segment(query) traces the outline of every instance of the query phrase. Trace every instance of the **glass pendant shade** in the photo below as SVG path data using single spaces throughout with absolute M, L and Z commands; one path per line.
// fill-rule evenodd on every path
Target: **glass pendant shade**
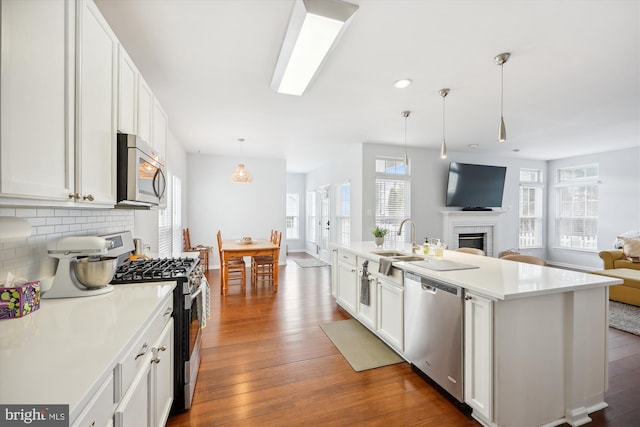
M 238 166 L 231 175 L 231 183 L 251 183 L 253 180 L 252 176 L 245 168 L 244 164 L 239 164 Z
M 405 119 L 405 123 L 404 142 L 405 147 L 404 158 L 404 166 L 407 167 L 409 166 L 409 161 L 407 147 L 407 119 L 410 115 L 410 111 L 404 111 L 403 110 L 402 115 Z
M 441 159 L 446 159 L 447 157 L 447 150 L 445 141 L 443 138 L 441 146 L 440 155 Z

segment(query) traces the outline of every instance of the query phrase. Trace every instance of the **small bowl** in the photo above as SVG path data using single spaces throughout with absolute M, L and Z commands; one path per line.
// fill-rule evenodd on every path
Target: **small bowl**
M 103 257 L 96 260 L 87 257 L 85 258 L 81 258 L 71 264 L 76 277 L 81 284 L 88 288 L 99 288 L 107 285 L 112 280 L 116 270 L 117 264 L 117 258 L 111 257 Z
M 250 237 L 242 237 L 241 241 L 244 242 L 251 242 L 252 240 L 252 238 Z

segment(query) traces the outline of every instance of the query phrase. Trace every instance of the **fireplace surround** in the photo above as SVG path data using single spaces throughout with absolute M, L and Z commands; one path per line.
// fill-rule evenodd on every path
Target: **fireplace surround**
M 488 256 L 495 256 L 499 253 L 498 244 L 498 232 L 499 216 L 504 212 L 500 211 L 441 211 L 443 218 L 443 238 L 449 249 L 454 250 L 460 248 L 460 236 L 467 237 L 470 235 L 479 235 L 483 237 L 483 247 L 478 248 L 485 251 Z

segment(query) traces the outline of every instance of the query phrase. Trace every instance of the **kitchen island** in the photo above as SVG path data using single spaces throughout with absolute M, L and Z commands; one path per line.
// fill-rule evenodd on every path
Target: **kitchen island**
M 606 407 L 604 399 L 607 383 L 608 287 L 621 282 L 613 278 L 444 250 L 443 261 L 471 266 L 475 268 L 445 271 L 432 270 L 420 259 L 410 260 L 394 259 L 389 274 L 378 273 L 382 257 L 373 242 L 356 242 L 348 245 L 335 245 L 332 249 L 333 274 L 332 291 L 338 303 L 404 357 L 404 322 L 402 273 L 409 271 L 431 279 L 460 287 L 464 290 L 460 303 L 463 316 L 464 402 L 472 408 L 472 416 L 487 426 L 552 426 L 566 423 L 576 426 L 590 422 L 588 414 Z M 378 287 L 371 289 L 372 296 L 369 305 L 360 304 L 359 297 L 363 263 L 365 259 Z M 410 254 L 410 247 L 383 251 Z
M 149 364 L 154 343 L 162 329 L 171 330 L 172 291 L 176 282 L 159 282 L 155 283 L 114 286 L 113 292 L 96 296 L 56 299 L 43 299 L 39 310 L 25 317 L 0 321 L 0 404 L 41 405 L 62 404 L 69 405 L 69 425 L 106 425 L 99 420 L 113 420 L 118 402 L 126 400 L 129 385 L 135 383 L 133 377 L 138 375 L 138 367 L 128 362 L 130 351 L 138 352 L 140 338 L 145 340 L 144 354 L 136 358 L 135 363 Z M 164 355 L 160 355 L 161 362 L 154 362 L 156 367 L 166 365 Z M 161 336 L 173 337 L 163 332 Z

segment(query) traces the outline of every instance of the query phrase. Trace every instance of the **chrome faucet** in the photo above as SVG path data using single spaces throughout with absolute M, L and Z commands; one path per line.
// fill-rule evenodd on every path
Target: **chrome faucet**
M 412 252 L 414 253 L 418 253 L 419 247 L 416 243 L 416 227 L 414 221 L 410 218 L 405 218 L 400 224 L 397 234 L 399 237 L 401 234 L 403 225 L 407 222 L 410 222 L 412 226 Z

